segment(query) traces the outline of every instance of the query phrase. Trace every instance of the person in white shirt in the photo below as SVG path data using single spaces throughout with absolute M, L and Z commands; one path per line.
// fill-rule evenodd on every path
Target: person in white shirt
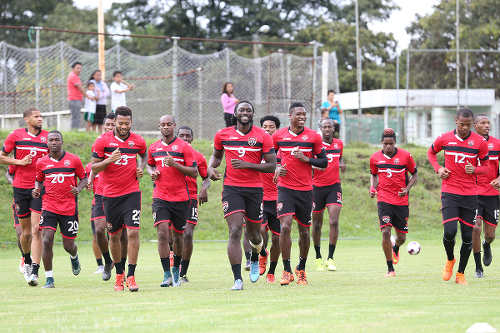
M 86 129 L 88 133 L 90 130 L 95 131 L 95 125 L 93 124 L 95 116 L 96 110 L 96 103 L 99 97 L 99 92 L 95 88 L 95 83 L 90 80 L 87 84 L 87 89 L 85 97 L 85 112 L 84 117 L 87 122 Z
M 95 70 L 92 74 L 90 78 L 95 83 L 96 89 L 99 93 L 99 97 L 96 104 L 96 112 L 94 118 L 93 125 L 97 127 L 98 134 L 103 132 L 103 127 L 104 119 L 107 113 L 106 108 L 107 100 L 110 95 L 110 91 L 102 76 L 102 72 L 99 70 Z
M 134 85 L 128 83 L 123 80 L 122 73 L 121 71 L 115 71 L 113 74 L 113 82 L 110 87 L 111 89 L 111 106 L 112 112 L 115 112 L 116 108 L 120 106 L 126 106 L 126 97 L 125 93 L 130 90 L 134 89 Z

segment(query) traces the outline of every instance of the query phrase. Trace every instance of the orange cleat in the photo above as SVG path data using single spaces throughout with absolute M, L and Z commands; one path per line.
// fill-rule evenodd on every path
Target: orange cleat
M 302 270 L 298 271 L 298 277 L 297 284 L 300 285 L 306 285 L 308 284 L 306 276 L 306 274 L 305 270 Z
M 131 276 L 127 277 L 127 284 L 129 291 L 134 292 L 138 291 L 139 289 L 135 281 L 135 277 L 134 276 Z
M 394 250 L 392 250 L 392 254 L 393 262 L 394 265 L 398 264 L 399 260 L 399 251 L 397 255 Z
M 124 275 L 123 273 L 121 274 L 116 274 L 116 278 L 114 288 L 115 291 L 123 291 L 124 289 L 123 280 L 124 282 Z
M 268 255 L 269 257 L 269 253 L 266 249 L 266 256 L 263 256 L 259 255 L 259 274 L 262 275 L 265 273 L 266 270 Z
M 457 272 L 456 275 L 456 281 L 454 281 L 458 284 L 463 285 L 467 285 L 466 278 L 465 280 L 465 275 L 462 273 Z
M 396 275 L 395 271 L 388 271 L 385 276 L 388 277 L 395 277 Z
M 275 282 L 275 278 L 274 274 L 267 274 L 266 279 L 267 282 L 269 283 L 273 283 Z
M 294 280 L 293 278 L 293 274 L 289 272 L 285 271 L 283 271 L 282 277 L 280 283 L 280 285 L 285 286 L 283 285 L 288 285 Z
M 454 260 L 447 260 L 443 272 L 443 276 L 442 276 L 444 281 L 449 281 L 453 274 L 453 268 L 456 261 L 456 259 L 452 259 Z

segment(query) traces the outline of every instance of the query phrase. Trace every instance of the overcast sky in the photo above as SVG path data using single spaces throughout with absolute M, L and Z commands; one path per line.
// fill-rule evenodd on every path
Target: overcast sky
M 415 19 L 415 15 L 418 14 L 423 15 L 431 13 L 434 5 L 438 4 L 441 0 L 393 0 L 401 9 L 393 12 L 389 21 L 370 24 L 370 28 L 378 32 L 392 32 L 398 42 L 398 50 L 406 48 L 409 42 L 410 36 L 406 32 L 405 28 L 409 26 Z M 74 3 L 79 7 L 96 8 L 97 6 L 98 0 L 74 0 Z M 111 7 L 112 2 L 127 2 L 130 0 L 103 0 L 105 11 Z

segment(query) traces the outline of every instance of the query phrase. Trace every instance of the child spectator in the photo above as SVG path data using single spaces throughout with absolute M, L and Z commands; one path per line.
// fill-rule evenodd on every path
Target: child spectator
M 134 89 L 134 85 L 128 83 L 123 80 L 121 71 L 115 71 L 113 74 L 113 82 L 110 87 L 111 89 L 111 106 L 112 112 L 115 112 L 116 108 L 120 106 L 126 106 L 126 97 L 125 93 L 130 90 Z
M 95 88 L 95 83 L 90 80 L 87 84 L 87 88 L 85 102 L 85 113 L 84 118 L 87 122 L 86 127 L 86 131 L 95 130 L 95 125 L 93 124 L 96 111 L 96 104 L 99 97 L 99 93 Z

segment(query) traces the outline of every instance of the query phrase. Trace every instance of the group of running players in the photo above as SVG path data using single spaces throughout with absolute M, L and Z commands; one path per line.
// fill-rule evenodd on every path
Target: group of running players
M 177 128 L 174 117 L 166 114 L 159 119 L 160 139 L 147 147 L 145 139 L 132 131 L 132 110 L 127 107 L 119 107 L 105 119 L 105 133 L 98 137 L 92 147 L 92 161 L 84 168 L 80 158 L 63 150 L 63 136 L 59 131 L 43 131 L 41 111 L 31 108 L 23 113 L 27 127 L 15 130 L 5 139 L 0 158 L 0 163 L 9 165 L 8 174 L 13 186 L 15 223 L 22 260 L 21 268 L 28 285 L 38 286 L 38 271 L 43 258 L 46 279 L 45 288 L 53 288 L 52 250 L 55 231 L 59 225 L 65 250 L 69 253 L 73 274 L 78 275 L 81 270 L 75 241 L 79 226 L 77 196 L 85 188 L 94 190 L 91 219 L 95 240 L 94 251 L 103 257 L 102 280 L 110 280 L 113 267 L 116 271 L 114 290 L 138 291 L 135 275 L 140 243 L 141 194 L 138 183 L 146 168 L 154 184 L 152 210 L 158 237 L 158 251 L 164 274 L 161 287 L 177 286 L 188 282 L 187 273 L 193 249 L 193 232 L 198 220 L 198 205 L 207 202 L 210 182 L 223 179 L 222 207 L 229 231 L 227 253 L 234 277 L 233 290 L 243 290 L 241 236 L 244 231 L 249 254 L 250 281 L 255 283 L 267 270 L 266 282 L 275 283 L 275 270 L 281 252 L 283 267 L 280 285 L 288 285 L 296 279 L 298 285 L 307 285 L 306 262 L 310 245 L 310 227 L 312 223 L 316 271 L 336 270 L 334 258 L 342 199 L 340 172 L 345 170 L 342 141 L 334 137 L 334 123 L 329 119 L 321 120 L 320 134 L 305 126 L 307 111 L 302 103 L 292 103 L 289 108 L 289 127 L 280 128 L 280 119 L 269 115 L 260 119 L 261 128 L 254 125 L 255 109 L 249 101 L 239 101 L 233 110 L 237 125 L 219 130 L 214 139 L 214 150 L 208 164 L 202 154 L 192 147 L 193 130 L 185 126 Z M 459 109 L 456 118 L 456 129 L 438 137 L 428 151 L 428 159 L 442 181 L 442 211 L 444 230 L 443 242 L 447 257 L 442 279 L 448 281 L 453 273 L 455 236 L 460 222 L 462 239 L 456 283 L 466 284 L 464 273 L 472 247 L 476 263 L 476 277 L 482 277 L 480 230 L 483 221 L 485 232 L 483 263 L 488 266 L 492 259 L 490 244 L 494 239 L 498 216 L 500 179 L 498 170 L 499 140 L 489 136 L 490 123 L 486 115 L 474 116 L 469 109 Z M 417 180 L 417 167 L 411 153 L 396 147 L 396 133 L 390 127 L 382 132 L 382 150 L 375 152 L 370 159 L 370 197 L 377 197 L 382 246 L 387 262 L 387 277 L 395 276 L 394 266 L 399 260 L 399 249 L 408 231 L 409 193 Z M 325 208 L 329 215 L 329 248 L 327 261 L 323 260 L 320 249 L 321 230 Z M 291 230 L 295 219 L 299 233 L 299 261 L 293 272 L 291 264 Z M 227 163 L 224 177 L 217 170 L 224 157 Z M 437 154 L 444 150 L 444 166 L 438 165 Z M 199 192 L 196 179 L 198 175 L 204 179 Z M 391 243 L 391 227 L 396 231 L 395 244 Z M 268 252 L 268 231 L 271 231 L 271 246 Z M 128 259 L 127 276 L 124 270 Z

